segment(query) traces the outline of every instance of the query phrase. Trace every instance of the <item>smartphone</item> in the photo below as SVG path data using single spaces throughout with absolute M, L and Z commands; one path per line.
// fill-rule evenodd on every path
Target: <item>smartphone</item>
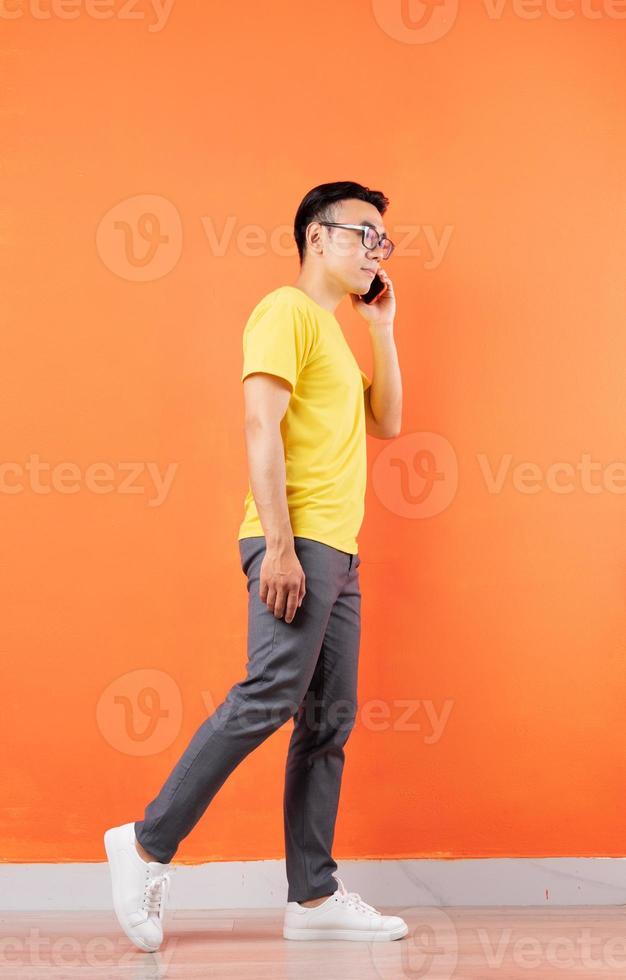
M 378 300 L 387 290 L 387 285 L 377 273 L 373 278 L 373 279 L 369 289 L 364 295 L 360 295 L 359 298 L 368 305 Z

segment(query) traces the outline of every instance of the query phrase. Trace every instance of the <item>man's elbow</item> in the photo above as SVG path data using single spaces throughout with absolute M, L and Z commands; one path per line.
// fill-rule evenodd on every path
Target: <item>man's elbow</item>
M 380 439 L 388 440 L 399 436 L 401 429 L 401 425 L 391 426 L 387 426 L 372 420 L 366 424 L 366 430 L 368 434 Z
M 268 434 L 280 433 L 280 419 L 275 416 L 262 411 L 253 411 L 245 413 L 244 422 L 244 432 L 251 437 L 256 437 Z
M 385 419 L 377 420 L 378 427 L 381 433 L 381 438 L 386 439 L 392 439 L 400 436 L 402 420 L 401 417 L 401 412 L 388 412 Z

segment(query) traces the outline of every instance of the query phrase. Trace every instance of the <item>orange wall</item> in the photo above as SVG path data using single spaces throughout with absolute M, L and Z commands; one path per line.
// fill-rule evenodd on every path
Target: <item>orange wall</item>
M 1 853 L 7 861 L 101 861 L 104 827 L 140 818 L 199 724 L 244 672 L 247 596 L 236 541 L 247 481 L 242 425 L 241 334 L 247 315 L 264 293 L 298 275 L 288 229 L 303 193 L 322 180 L 355 179 L 385 191 L 393 201 L 385 220 L 399 248 L 389 266 L 398 297 L 396 333 L 404 384 L 403 433 L 394 443 L 368 439 L 369 485 L 360 543 L 363 614 L 358 723 L 350 739 L 335 844 L 336 857 L 623 855 L 625 838 L 624 505 L 624 93 L 626 23 L 607 1 L 594 20 L 583 3 L 560 3 L 575 16 L 558 19 L 553 3 L 527 19 L 514 4 L 444 4 L 430 12 L 415 0 L 412 28 L 399 2 L 201 4 L 177 0 L 160 29 L 147 1 L 132 8 L 143 16 L 96 19 L 82 1 L 76 18 L 40 15 L 31 0 L 5 0 L 3 30 L 3 259 L 7 280 L 2 348 L 2 647 L 4 670 L 1 744 L 9 746 L 0 814 Z M 282 782 L 289 727 L 282 728 L 236 769 L 176 856 L 182 862 L 283 857 Z M 362 368 L 372 369 L 367 329 L 346 303 L 337 311 Z M 594 466 L 591 488 L 579 471 L 587 453 Z M 159 500 L 153 475 L 172 478 Z M 502 485 L 489 484 L 501 464 Z M 432 488 L 420 474 L 435 469 Z M 35 483 L 35 464 L 48 466 Z

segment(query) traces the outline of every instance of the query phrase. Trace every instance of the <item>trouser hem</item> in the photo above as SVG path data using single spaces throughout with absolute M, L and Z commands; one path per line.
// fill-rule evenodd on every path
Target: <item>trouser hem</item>
M 144 849 L 155 858 L 157 862 L 165 864 L 170 863 L 176 851 L 165 853 L 159 850 L 158 846 L 151 845 L 150 840 L 146 841 L 137 833 L 137 826 L 135 823 L 135 838 Z
M 337 890 L 339 886 L 337 880 L 333 878 L 328 884 L 319 886 L 316 888 L 309 889 L 307 894 L 288 893 L 288 901 L 302 902 L 331 895 Z

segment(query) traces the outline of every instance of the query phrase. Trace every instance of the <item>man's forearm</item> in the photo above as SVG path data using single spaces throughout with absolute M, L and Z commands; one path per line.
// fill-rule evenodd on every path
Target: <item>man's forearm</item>
M 397 351 L 393 333 L 393 323 L 369 328 L 373 354 L 373 376 L 370 388 L 370 404 L 374 415 L 378 423 L 394 436 L 400 435 L 402 420 L 402 384 Z
M 245 423 L 245 435 L 250 484 L 268 548 L 293 547 L 294 539 L 287 503 L 286 488 L 286 474 L 283 443 L 279 426 L 269 424 L 253 418 Z

